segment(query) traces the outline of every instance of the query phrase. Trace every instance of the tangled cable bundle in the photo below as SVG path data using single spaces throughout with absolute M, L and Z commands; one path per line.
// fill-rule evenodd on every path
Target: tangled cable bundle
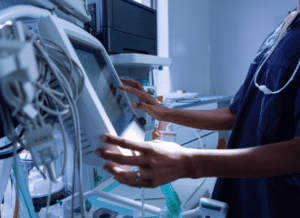
M 84 208 L 83 199 L 83 194 L 81 186 L 82 169 L 81 140 L 79 117 L 76 105 L 84 86 L 84 75 L 80 68 L 60 46 L 53 42 L 47 39 L 34 34 L 26 27 L 22 23 L 18 22 L 8 22 L 0 27 L 0 115 L 3 127 L 4 135 L 13 143 L 0 147 L 0 159 L 7 158 L 13 156 L 24 148 L 31 151 L 32 147 L 28 143 L 26 139 L 26 134 L 34 133 L 40 129 L 48 129 L 53 130 L 55 124 L 59 123 L 62 134 L 64 143 L 64 150 L 67 151 L 66 142 L 66 135 L 63 123 L 63 120 L 71 116 L 72 118 L 75 132 L 74 143 L 74 177 L 75 175 L 76 163 L 78 171 L 81 201 L 81 207 Z M 45 164 L 52 182 L 58 182 L 62 180 L 66 168 L 67 152 L 64 152 L 64 164 L 61 174 L 57 179 L 53 170 L 53 166 Z M 17 134 L 13 119 L 16 119 L 23 129 L 21 134 Z M 50 195 L 52 186 L 50 182 L 50 188 L 49 193 Z M 73 197 L 74 195 L 74 180 L 73 182 Z M 49 207 L 50 200 L 47 205 Z

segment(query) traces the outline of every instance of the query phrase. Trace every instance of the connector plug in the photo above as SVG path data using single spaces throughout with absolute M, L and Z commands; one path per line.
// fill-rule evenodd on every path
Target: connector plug
M 46 125 L 46 126 L 40 128 L 29 132 L 25 133 L 26 144 L 26 149 L 29 150 L 32 156 L 34 162 L 36 166 L 41 165 L 45 165 L 49 164 L 55 160 L 58 156 L 58 152 L 56 143 L 52 134 L 52 130 L 50 125 Z

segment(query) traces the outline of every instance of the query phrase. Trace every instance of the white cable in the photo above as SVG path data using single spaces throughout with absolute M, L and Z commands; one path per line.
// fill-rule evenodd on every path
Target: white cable
M 49 208 L 51 200 L 51 196 L 52 194 L 51 195 L 52 189 L 52 181 L 53 180 L 49 179 L 49 191 L 47 200 L 46 211 L 46 218 L 48 218 L 49 212 L 48 213 L 49 209 Z
M 75 98 L 77 99 L 83 88 L 83 82 L 80 93 L 78 93 L 78 88 L 73 76 L 73 63 L 79 70 L 79 74 L 84 79 L 83 74 L 77 64 L 61 49 L 62 53 L 69 59 L 71 72 L 70 73 L 70 81 L 74 81 L 75 89 L 74 94 L 69 83 L 59 69 L 53 62 L 45 50 L 45 46 L 42 41 L 37 41 L 38 37 L 33 36 L 25 29 L 25 39 L 32 41 L 37 59 L 39 62 L 38 66 L 39 74 L 38 80 L 40 85 L 38 88 L 43 90 L 45 93 L 38 92 L 43 102 L 39 101 L 36 94 L 34 104 L 39 111 L 42 110 L 51 115 L 55 115 L 60 118 L 61 115 L 65 115 L 71 112 L 73 120 L 75 132 L 75 156 L 74 160 L 78 167 L 79 181 L 80 203 L 82 210 L 82 217 L 85 217 L 85 212 L 83 199 L 82 180 L 82 162 L 81 139 L 79 119 L 79 116 L 76 105 Z M 33 127 L 38 128 L 40 121 L 40 125 L 44 125 L 44 120 L 46 117 L 39 115 L 36 120 L 31 120 L 20 110 L 24 103 L 28 99 L 22 99 L 21 92 L 19 94 L 15 95 L 9 86 L 11 92 L 7 92 L 7 97 L 8 101 L 14 100 L 14 104 L 17 118 L 24 122 L 24 126 L 28 127 L 29 131 Z M 61 112 L 53 109 L 52 105 L 61 104 L 60 107 L 66 106 L 55 96 L 55 92 L 50 91 L 47 85 L 50 81 L 51 73 L 55 76 L 65 94 L 66 99 L 69 104 L 69 110 L 65 110 Z M 8 28 L 5 34 L 8 38 L 14 39 L 14 33 Z M 52 180 L 55 180 L 50 164 L 47 168 L 50 176 L 52 175 Z M 17 15 L 15 14 L 10 17 L 19 17 L 28 13 L 22 13 Z M 7 13 L 10 11 L 0 12 L 0 20 L 3 13 Z M 34 7 L 28 6 L 27 9 L 37 9 Z M 62 176 L 66 167 L 65 166 L 63 167 Z M 66 140 L 64 140 L 64 146 L 66 146 Z M 65 159 L 64 165 L 66 165 L 66 157 Z M 13 9 L 9 12 L 15 12 Z M 75 163 L 74 169 L 75 171 L 76 164 Z M 65 155 L 67 153 L 65 148 Z M 82 82 L 84 80 L 78 80 Z
M 74 166 L 73 171 L 72 186 L 72 208 L 71 206 L 72 212 L 72 218 L 74 217 L 74 208 L 75 192 L 75 180 L 76 166 L 77 152 L 77 148 L 75 145 L 74 149 L 74 153 L 73 168 Z
M 194 133 L 198 139 L 200 144 L 200 148 L 203 149 L 204 149 L 204 145 L 203 141 L 196 130 L 194 128 L 190 128 Z
M 94 191 L 89 191 L 84 193 L 84 199 L 87 199 L 92 197 L 96 197 L 101 198 L 106 201 L 113 202 L 117 203 L 134 210 L 140 210 L 141 208 L 141 202 L 140 202 L 130 199 L 117 195 L 102 191 L 98 191 L 92 190 Z M 63 217 L 71 217 L 72 210 L 71 212 L 70 208 L 70 202 L 72 198 L 71 199 L 71 196 L 63 200 Z M 151 205 L 145 204 L 145 211 L 157 216 L 161 213 L 161 209 Z M 76 201 L 76 206 L 78 203 L 78 201 Z
M 58 181 L 62 180 L 64 175 L 67 163 L 67 145 L 66 134 L 65 129 L 61 118 L 59 115 L 58 119 L 59 121 L 60 127 L 62 134 L 63 138 L 64 150 L 64 161 L 63 168 L 61 174 L 61 176 L 57 179 Z
M 71 70 L 70 78 L 68 82 L 70 83 L 72 78 L 74 78 L 73 75 L 73 69 L 74 69 L 73 65 L 75 65 L 77 69 L 80 74 L 80 80 L 82 84 L 81 89 L 82 90 L 78 92 L 74 92 L 76 93 L 75 100 L 77 100 L 81 94 L 83 89 L 84 85 L 85 78 L 83 73 L 80 68 L 75 61 L 74 62 L 61 47 L 57 44 L 45 38 L 42 39 L 56 46 L 60 50 L 54 49 L 58 52 L 62 54 L 67 57 L 68 57 L 69 62 L 70 66 L 70 72 Z M 50 55 L 51 59 L 52 59 L 58 63 L 62 66 L 67 69 L 67 67 L 63 65 L 65 64 L 63 63 L 51 54 Z M 75 82 L 74 81 L 75 87 L 75 88 L 77 87 Z M 77 72 L 76 70 L 75 72 Z
M 55 73 L 59 82 L 60 82 L 68 100 L 70 104 L 71 102 L 70 108 L 73 115 L 74 124 L 75 132 L 75 146 L 77 149 L 76 159 L 78 163 L 79 182 L 81 210 L 82 212 L 82 217 L 85 218 L 85 209 L 83 200 L 82 179 L 82 155 L 80 143 L 81 143 L 81 139 L 79 124 L 79 118 L 77 109 L 76 104 L 72 98 L 72 92 L 70 92 L 71 89 L 69 85 L 65 80 L 65 79 L 59 70 L 53 63 L 47 53 L 41 49 L 39 44 L 35 43 L 37 47 L 47 61 L 53 73 Z
M 63 137 L 64 153 L 64 162 L 61 174 L 57 179 L 55 175 L 54 174 L 54 170 L 56 169 L 48 169 L 50 168 L 55 165 L 52 164 L 51 166 L 46 166 L 48 170 L 48 173 L 52 181 L 56 183 L 60 182 L 63 178 L 65 172 L 67 161 L 67 145 L 65 129 L 62 122 L 61 116 L 57 116 L 59 123 L 61 131 L 62 137 Z M 39 113 L 38 117 L 40 120 L 42 126 L 45 126 L 45 124 L 40 114 Z M 52 186 L 52 183 L 51 184 Z
M 24 5 L 17 5 L 19 6 L 15 6 L 11 7 L 1 10 L 0 15 L 0 24 L 2 24 L 9 20 L 13 20 L 26 17 L 44 17 L 49 16 L 52 14 L 47 10 L 43 9 L 32 6 Z
M 34 128 L 34 129 L 38 129 L 38 125 L 39 127 L 37 120 L 35 119 L 32 120 Z
M 38 113 L 37 118 L 39 121 L 42 127 L 46 126 L 46 124 L 44 120 L 44 119 L 40 113 Z M 35 96 L 35 101 L 38 102 L 38 95 Z M 37 105 L 36 107 L 39 112 L 39 106 Z
M 77 94 L 77 98 L 76 100 L 80 97 L 83 91 L 85 82 L 85 78 L 84 74 L 81 69 L 76 62 L 73 61 L 73 63 L 80 73 L 81 77 L 80 75 L 81 80 L 80 78 L 81 84 L 81 88 L 79 92 Z
M 47 87 L 44 87 L 45 86 L 41 84 L 38 84 L 38 86 L 42 86 L 43 87 L 49 92 L 51 92 L 53 94 L 59 96 L 57 97 L 63 98 L 64 96 L 64 94 L 54 89 L 51 89 Z M 40 92 L 42 91 L 40 90 L 39 90 Z
M 141 188 L 141 195 L 142 209 L 141 207 L 142 213 L 142 218 L 145 218 L 145 189 L 143 188 Z
M 49 97 L 53 98 L 53 99 L 57 105 L 58 104 L 61 107 L 65 109 L 68 109 L 69 107 L 69 105 L 66 105 L 58 99 L 50 89 L 41 85 L 37 83 L 34 84 L 36 85 L 41 89 L 46 92 L 49 96 Z
M 80 134 L 79 123 L 78 125 L 79 119 L 78 114 L 75 102 L 73 100 L 72 92 L 70 87 L 68 83 L 57 67 L 54 65 L 52 61 L 47 54 L 43 49 L 39 43 L 35 42 L 34 43 L 34 44 L 38 52 L 49 66 L 52 72 L 53 72 L 65 93 L 68 101 L 71 105 L 70 106 L 71 111 L 73 115 L 73 119 L 75 130 L 75 136 L 76 134 L 75 141 L 75 145 L 77 149 L 80 153 L 76 152 L 76 157 L 74 161 L 78 160 L 79 164 L 78 164 L 80 180 L 80 190 L 82 196 L 82 192 L 81 177 L 82 177 L 81 173 L 82 173 L 81 169 L 82 167 L 80 143 Z M 59 116 L 63 114 L 61 114 L 56 111 L 50 109 L 45 107 L 43 104 L 38 105 L 47 112 L 50 112 L 50 114 L 54 114 Z M 83 201 L 81 197 L 81 205 L 83 205 Z M 50 170 L 50 174 L 51 176 L 51 172 Z M 81 207 L 84 208 L 84 206 Z
M 73 71 L 73 62 L 74 62 L 70 56 L 65 52 L 63 48 L 56 43 L 44 37 L 41 37 L 41 40 L 46 41 L 55 46 L 53 49 L 58 52 L 64 55 L 68 59 L 70 67 L 70 70 L 69 70 L 72 75 Z M 56 49 L 57 48 L 59 49 Z M 51 54 L 50 55 L 51 57 Z
M 43 40 L 53 45 L 54 47 L 55 45 L 55 47 L 51 49 L 61 54 L 66 57 L 67 57 L 69 63 L 70 69 L 69 68 L 70 77 L 68 82 L 70 83 L 74 69 L 73 64 L 74 62 L 69 55 L 65 52 L 63 48 L 56 43 L 44 37 L 42 37 L 41 40 Z M 62 66 L 65 68 L 66 68 L 64 63 L 61 62 L 63 61 L 58 60 L 55 56 L 50 53 L 49 55 L 52 59 L 56 61 Z
M 63 98 L 65 96 L 64 93 L 58 91 L 54 89 L 51 89 L 49 85 L 46 86 L 45 84 L 41 84 L 37 82 L 35 84 L 42 89 L 45 93 L 49 93 L 50 97 L 53 97 L 54 95 L 54 100 L 56 101 L 60 101 L 62 100 L 57 98 Z M 69 106 L 67 105 L 63 105 L 65 104 L 61 102 L 61 107 L 65 108 L 69 108 Z M 39 95 L 40 94 L 42 93 L 40 89 L 39 91 L 40 91 Z
M 70 112 L 68 111 L 70 110 L 65 110 L 60 112 L 56 111 L 44 106 L 44 104 L 40 103 L 37 104 L 43 109 L 43 110 L 49 114 L 56 116 L 60 116 L 65 115 Z
M 78 91 L 74 77 L 73 76 L 71 80 L 74 84 L 74 94 L 73 92 L 74 96 L 74 100 L 75 99 L 79 98 L 77 97 L 78 95 Z
M 69 58 L 71 57 L 67 56 L 68 57 L 69 67 L 67 67 L 63 61 L 58 59 L 55 55 L 51 54 L 49 54 L 50 58 L 56 62 L 64 68 L 70 73 L 70 77 L 69 77 L 68 81 L 70 84 L 70 80 L 72 77 L 73 71 L 74 73 L 73 66 L 73 61 Z M 65 56 L 66 56 L 66 53 L 54 48 L 51 49 L 54 50 L 59 53 Z
M 64 128 L 61 117 L 59 116 L 58 115 L 59 125 L 60 123 L 60 128 L 62 133 L 64 149 L 64 162 L 61 174 L 57 179 L 55 175 L 54 174 L 54 170 L 56 169 L 48 170 L 48 172 L 50 177 L 53 182 L 57 183 L 61 181 L 62 181 L 63 177 L 64 176 L 67 163 L 67 145 L 65 129 Z M 51 168 L 52 167 L 52 169 L 54 165 L 52 163 L 52 166 L 48 166 L 47 165 L 47 169 Z
M 72 107 L 75 105 L 71 104 L 73 105 L 70 105 L 71 113 L 73 114 L 72 119 L 73 117 L 73 121 L 75 132 L 75 140 L 74 159 L 74 163 L 73 182 L 73 190 L 72 194 L 73 198 L 72 203 L 72 216 L 73 218 L 74 202 L 74 190 L 75 186 L 74 184 L 75 178 L 76 163 L 78 159 L 78 156 L 82 156 L 78 154 L 78 150 L 81 150 L 80 146 L 78 146 L 78 134 L 80 138 L 80 134 L 78 132 L 78 120 L 77 113 L 73 110 L 77 108 Z M 84 216 L 84 209 L 83 200 L 81 196 L 83 196 L 82 190 L 80 187 L 80 203 L 83 216 Z M 80 167 L 81 169 L 81 164 L 78 164 L 79 177 L 79 181 L 81 181 L 81 172 Z M 70 100 L 69 96 L 70 92 L 67 92 L 67 96 L 65 97 Z M 57 72 L 53 69 L 52 69 L 55 73 Z M 64 88 L 66 87 L 62 86 L 63 89 L 66 89 Z M 78 186 L 81 186 L 81 182 L 80 185 Z M 54 68 L 56 67 L 52 67 Z M 56 70 L 58 70 L 57 68 Z

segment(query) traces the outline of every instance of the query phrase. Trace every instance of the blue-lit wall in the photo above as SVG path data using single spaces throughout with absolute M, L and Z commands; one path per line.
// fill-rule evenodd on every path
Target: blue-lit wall
M 249 67 L 259 47 L 267 35 L 273 31 L 288 14 L 288 11 L 294 10 L 298 2 L 294 0 L 212 0 L 211 3 L 211 62 L 211 73 L 213 78 L 215 94 L 234 94 L 243 82 L 246 76 Z
M 180 89 L 185 89 L 188 91 L 196 91 L 200 94 L 234 95 L 245 79 L 249 66 L 253 59 L 259 47 L 267 35 L 276 28 L 279 24 L 287 15 L 289 10 L 293 10 L 296 6 L 297 0 L 184 0 L 169 0 L 169 18 L 170 56 L 172 59 L 172 64 L 170 70 L 172 85 L 172 91 Z
M 181 90 L 185 90 L 189 92 L 197 92 L 202 95 L 210 94 L 211 86 L 210 61 L 209 49 L 210 41 L 210 0 L 169 0 L 169 55 L 172 60 L 172 63 L 170 67 L 171 87 L 172 91 Z

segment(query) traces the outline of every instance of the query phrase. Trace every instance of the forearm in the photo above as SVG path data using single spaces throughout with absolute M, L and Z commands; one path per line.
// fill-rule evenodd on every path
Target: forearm
M 236 115 L 228 108 L 221 108 L 223 109 L 207 110 L 190 110 L 172 109 L 168 109 L 165 113 L 164 121 L 175 123 L 181 125 L 199 129 L 218 130 L 231 130 L 235 121 Z
M 298 137 L 288 141 L 260 146 L 250 148 L 240 149 L 216 150 L 204 150 L 188 149 L 186 159 L 188 173 L 188 177 L 194 178 L 207 177 L 220 177 L 243 178 L 254 178 L 269 177 L 300 172 L 300 138 Z

